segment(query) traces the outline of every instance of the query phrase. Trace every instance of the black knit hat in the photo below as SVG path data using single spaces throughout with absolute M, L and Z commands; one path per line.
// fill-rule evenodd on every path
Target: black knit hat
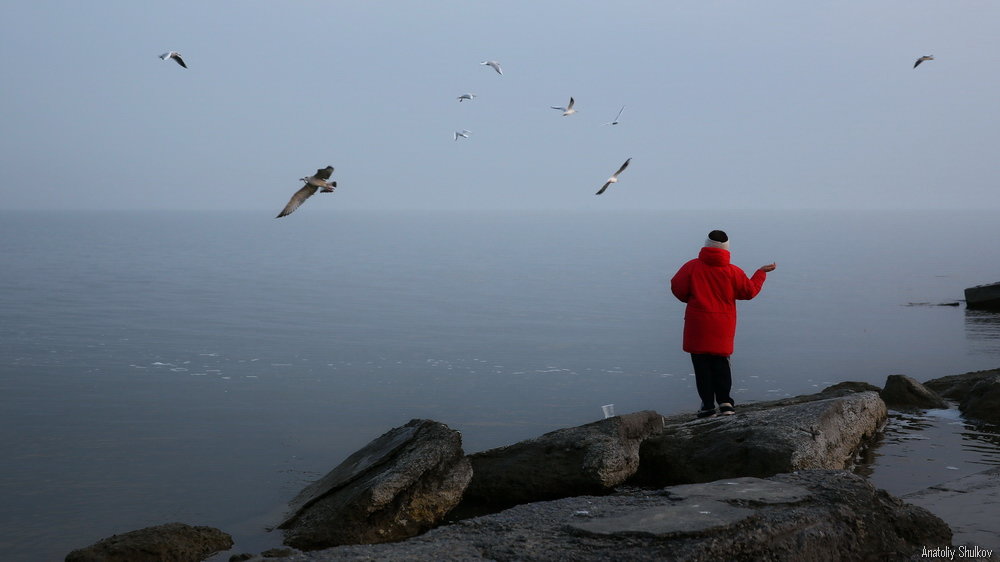
M 714 247 L 729 250 L 729 237 L 723 230 L 712 230 L 709 234 L 704 247 Z

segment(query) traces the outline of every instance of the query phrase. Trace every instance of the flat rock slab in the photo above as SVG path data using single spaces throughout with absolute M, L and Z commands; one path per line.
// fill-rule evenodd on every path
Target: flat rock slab
M 741 477 L 743 478 L 726 479 L 708 483 L 673 486 L 667 489 L 672 496 L 680 498 L 706 498 L 727 501 L 745 502 L 756 504 L 787 504 L 800 502 L 810 497 L 812 493 L 806 488 L 801 486 L 753 477 Z
M 652 490 L 633 489 L 609 495 L 573 497 L 521 505 L 508 510 L 436 528 L 425 534 L 399 543 L 345 546 L 289 556 L 286 561 L 368 561 L 373 560 L 448 561 L 490 560 L 497 561 L 655 561 L 786 560 L 838 561 L 843 560 L 907 560 L 920 554 L 922 546 L 951 544 L 951 531 L 945 523 L 923 508 L 907 504 L 875 488 L 861 477 L 842 470 L 807 470 L 761 480 L 746 478 Z
M 580 523 L 570 524 L 569 528 L 588 533 L 603 535 L 627 535 L 642 534 L 662 537 L 694 534 L 734 524 L 753 515 L 753 510 L 735 506 L 711 499 L 683 500 L 674 504 L 639 510 L 619 516 L 596 519 Z
M 954 535 L 953 541 L 955 545 L 976 546 L 992 550 L 991 559 L 1000 560 L 1000 535 L 997 530 L 1000 523 L 1000 467 L 995 467 L 988 470 L 931 487 L 927 489 L 902 496 L 905 501 L 925 508 L 936 515 L 950 522 Z
M 670 497 L 679 500 L 672 504 L 641 510 L 615 517 L 610 517 L 569 525 L 577 530 L 597 534 L 645 534 L 659 536 L 673 536 L 699 533 L 733 524 L 754 514 L 753 510 L 735 504 L 775 505 L 797 503 L 805 500 L 813 494 L 804 486 L 748 477 L 724 480 L 708 483 L 673 486 L 664 490 Z

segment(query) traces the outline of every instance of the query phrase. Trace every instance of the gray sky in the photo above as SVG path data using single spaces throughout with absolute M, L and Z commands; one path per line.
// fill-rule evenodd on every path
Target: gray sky
M 1000 3 L 992 1 L 701 2 L 485 2 L 464 0 L 445 2 L 106 2 L 14 1 L 0 3 L 0 43 L 4 55 L 0 117 L 0 209 L 150 208 L 155 209 L 250 209 L 275 214 L 300 185 L 297 179 L 329 164 L 340 186 L 334 195 L 317 195 L 297 212 L 342 209 L 577 209 L 1000 208 Z M 598 198 L 593 194 L 628 156 L 634 159 L 618 183 Z M 574 95 L 578 114 L 564 118 L 549 106 L 563 105 Z M 190 68 L 157 58 L 168 49 L 180 51 Z M 488 58 L 502 62 L 504 77 L 479 63 Z M 626 108 L 618 126 L 604 126 L 624 104 Z M 452 140 L 454 130 L 473 130 L 469 139 Z M 464 91 L 479 94 L 471 103 L 455 101 Z M 937 58 L 913 69 L 914 60 L 930 53 Z

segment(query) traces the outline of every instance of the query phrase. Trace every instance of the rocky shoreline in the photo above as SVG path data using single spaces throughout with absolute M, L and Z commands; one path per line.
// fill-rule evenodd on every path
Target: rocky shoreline
M 319 552 L 291 554 L 280 559 L 292 561 L 375 560 L 739 560 L 901 559 L 908 556 L 922 544 L 949 545 L 951 533 L 946 524 L 919 507 L 909 506 L 871 487 L 862 478 L 845 471 L 811 470 L 764 479 L 742 478 L 653 490 L 631 489 L 609 496 L 585 496 L 521 505 L 496 514 L 450 524 L 401 543 L 340 547 Z
M 991 500 L 983 508 L 986 518 L 1000 510 L 1000 470 L 901 499 L 875 488 L 851 470 L 859 456 L 876 440 L 887 418 L 887 409 L 939 408 L 954 400 L 965 415 L 996 421 L 1000 396 L 1000 369 L 946 377 L 922 384 L 902 375 L 889 376 L 884 389 L 863 383 L 841 383 L 813 395 L 742 405 L 737 415 L 695 421 L 690 414 L 664 416 L 647 410 L 548 433 L 510 446 L 465 455 L 459 433 L 433 420 L 414 420 L 377 438 L 294 498 L 280 529 L 289 548 L 232 556 L 229 560 L 544 560 L 875 559 L 917 560 L 931 549 L 955 549 L 950 526 L 925 508 L 937 502 L 961 502 L 971 489 Z M 173 524 L 118 535 L 70 553 L 66 560 L 221 560 L 233 542 L 223 531 Z M 997 545 L 967 545 L 991 549 Z

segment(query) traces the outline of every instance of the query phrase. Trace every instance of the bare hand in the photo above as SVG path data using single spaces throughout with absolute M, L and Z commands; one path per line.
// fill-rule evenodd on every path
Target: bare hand
M 768 272 L 774 271 L 776 268 L 776 263 L 772 263 L 767 265 L 762 266 L 759 268 L 761 271 Z

